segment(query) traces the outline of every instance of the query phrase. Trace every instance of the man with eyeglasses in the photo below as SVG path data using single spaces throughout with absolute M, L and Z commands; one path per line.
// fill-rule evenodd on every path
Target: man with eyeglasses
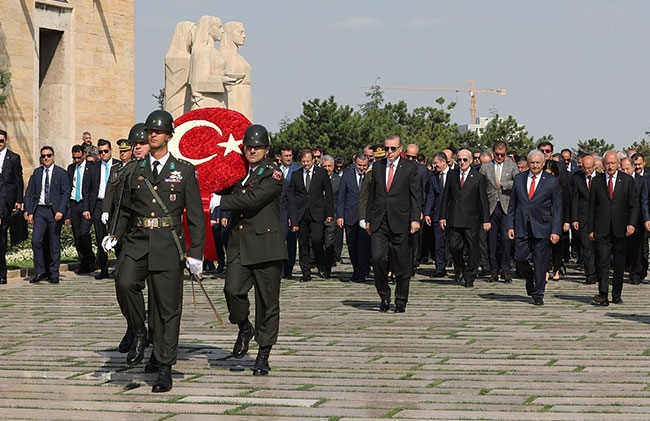
M 21 159 L 19 155 L 11 151 L 7 147 L 7 132 L 4 130 L 0 130 L 0 284 L 7 284 L 7 275 L 6 258 L 8 234 L 12 212 L 21 210 L 23 201 L 23 183 Z
M 80 264 L 75 273 L 80 275 L 92 273 L 96 270 L 95 255 L 93 251 L 90 230 L 92 223 L 92 214 L 94 210 L 97 198 L 99 179 L 98 166 L 94 163 L 86 161 L 82 145 L 74 145 L 72 149 L 73 162 L 67 168 L 71 193 L 69 198 L 70 210 L 68 217 L 71 223 L 76 248 Z
M 321 165 L 321 159 L 323 155 L 323 148 L 320 146 L 316 145 L 312 147 L 312 152 L 314 163 L 315 166 L 320 167 Z
M 103 139 L 98 139 L 98 146 L 100 160 L 97 165 L 99 166 L 99 174 L 97 199 L 91 213 L 96 237 L 97 247 L 97 265 L 100 271 L 95 277 L 97 280 L 109 278 L 108 269 L 108 257 L 101 245 L 102 240 L 107 234 L 107 229 L 106 224 L 102 221 L 103 203 L 106 196 L 110 175 L 113 168 L 120 164 L 112 158 L 112 146 L 110 141 Z M 110 194 L 108 199 L 111 199 Z
M 50 146 L 43 146 L 40 151 L 42 166 L 35 169 L 29 181 L 25 195 L 25 213 L 28 223 L 33 224 L 32 241 L 32 247 L 34 258 L 35 276 L 28 281 L 32 283 L 37 283 L 46 279 L 52 284 L 59 284 L 60 252 L 60 234 L 65 218 L 71 189 L 68 176 L 65 170 L 61 167 L 54 165 L 54 149 Z M 45 258 L 44 249 L 48 249 L 50 254 L 49 259 Z M 45 248 L 44 243 L 46 231 L 49 247 Z M 49 267 L 46 267 L 46 260 L 50 262 Z

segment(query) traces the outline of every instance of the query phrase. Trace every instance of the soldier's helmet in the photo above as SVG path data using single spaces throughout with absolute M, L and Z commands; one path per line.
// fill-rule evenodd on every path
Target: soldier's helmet
M 144 123 L 136 123 L 130 130 L 128 137 L 128 142 L 147 142 L 147 135 L 144 129 L 145 125 Z
M 174 133 L 174 126 L 173 119 L 172 115 L 168 112 L 164 110 L 156 110 L 151 112 L 145 121 L 144 126 L 144 130 L 162 130 L 172 134 Z
M 263 126 L 258 124 L 254 124 L 249 127 L 245 132 L 243 140 L 243 146 L 270 146 L 270 138 L 267 129 Z

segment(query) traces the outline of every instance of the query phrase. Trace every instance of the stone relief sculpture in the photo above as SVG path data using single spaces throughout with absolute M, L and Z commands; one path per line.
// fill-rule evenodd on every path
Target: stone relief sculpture
M 253 122 L 253 116 L 251 86 L 251 66 L 239 52 L 239 47 L 244 44 L 246 36 L 244 26 L 241 22 L 232 21 L 223 25 L 224 33 L 218 50 L 226 62 L 226 74 L 240 81 L 239 83 L 227 85 L 227 107 L 241 113 Z
M 195 34 L 196 26 L 193 22 L 183 21 L 176 25 L 169 47 L 165 56 L 165 103 L 164 108 L 171 113 L 174 118 L 178 117 L 191 109 L 191 92 L 189 84 L 189 79 L 193 39 Z

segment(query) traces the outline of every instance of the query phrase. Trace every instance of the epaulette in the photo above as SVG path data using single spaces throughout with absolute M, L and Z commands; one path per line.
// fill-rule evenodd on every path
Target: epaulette
M 125 164 L 122 168 L 112 173 L 110 176 L 109 182 L 112 184 L 116 184 L 122 181 L 129 175 L 134 171 L 138 162 L 137 160 L 131 160 Z
M 271 162 L 267 162 L 267 163 L 264 167 L 265 170 L 269 170 L 273 171 L 271 177 L 276 180 L 282 180 L 282 176 L 283 174 L 279 167 L 273 163 Z
M 186 160 L 179 158 L 175 158 L 178 162 L 183 164 L 189 167 L 189 168 L 193 168 L 195 166 L 192 163 Z

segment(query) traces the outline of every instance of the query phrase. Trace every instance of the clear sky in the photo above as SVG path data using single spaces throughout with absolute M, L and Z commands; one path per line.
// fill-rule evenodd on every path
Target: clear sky
M 355 107 L 366 101 L 363 86 L 372 85 L 377 76 L 379 85 L 430 88 L 470 88 L 469 80 L 474 80 L 478 89 L 507 89 L 507 95 L 477 93 L 477 116 L 488 116 L 494 111 L 503 116 L 512 115 L 535 139 L 551 133 L 557 147 L 573 147 L 579 139 L 602 138 L 620 148 L 647 137 L 645 131 L 650 130 L 650 1 L 630 0 L 529 1 L 511 0 L 474 1 L 296 0 L 237 1 L 227 0 L 136 0 L 136 121 L 142 121 L 158 105 L 152 95 L 164 86 L 164 58 L 175 24 L 183 19 L 197 22 L 201 15 L 217 15 L 224 23 L 233 20 L 245 23 L 247 38 L 240 52 L 252 66 L 252 88 L 255 121 L 276 132 L 283 117 L 295 118 L 301 114 L 303 101 L 334 96 L 337 104 Z M 438 106 L 434 100 L 441 96 L 458 104 L 451 114 L 454 123 L 468 123 L 470 102 L 467 92 L 387 91 L 383 97 L 390 102 L 405 100 L 410 109 L 421 106 Z

